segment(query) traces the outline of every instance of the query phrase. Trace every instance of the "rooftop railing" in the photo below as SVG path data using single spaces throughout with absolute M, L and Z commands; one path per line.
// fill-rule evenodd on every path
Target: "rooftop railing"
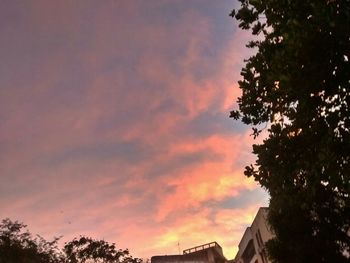
M 222 255 L 222 247 L 216 242 L 213 242 L 205 244 L 202 245 L 187 249 L 183 251 L 183 254 L 187 254 L 203 250 L 213 247 L 216 247 L 214 248 L 219 249 L 219 250 Z

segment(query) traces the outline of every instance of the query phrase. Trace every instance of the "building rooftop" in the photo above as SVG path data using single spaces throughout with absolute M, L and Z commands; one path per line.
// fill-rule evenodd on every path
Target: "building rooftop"
M 223 254 L 222 247 L 215 241 L 213 242 L 212 242 L 201 245 L 191 248 L 187 249 L 183 251 L 183 254 L 188 254 L 203 250 L 210 248 L 215 248 L 217 252 L 219 252 L 222 256 Z
M 151 259 L 151 263 L 187 263 L 191 262 L 196 263 L 227 263 L 227 260 L 223 254 L 222 248 L 216 241 L 197 246 L 187 249 L 183 250 L 183 254 L 177 255 L 173 255 L 153 256 Z

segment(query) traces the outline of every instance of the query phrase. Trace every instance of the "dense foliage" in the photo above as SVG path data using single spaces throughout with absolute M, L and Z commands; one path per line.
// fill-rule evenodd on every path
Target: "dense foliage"
M 34 238 L 26 229 L 26 226 L 16 221 L 14 222 L 8 219 L 4 219 L 0 225 L 0 263 L 52 263 L 63 262 L 63 254 L 57 249 L 57 238 L 50 242 L 39 236 Z
M 134 258 L 130 255 L 128 250 L 124 250 L 116 249 L 115 244 L 111 244 L 103 240 L 94 240 L 94 239 L 82 236 L 78 239 L 75 239 L 65 244 L 63 251 L 58 248 L 57 243 L 60 238 L 56 238 L 52 241 L 47 241 L 43 238 L 39 236 L 34 238 L 31 233 L 27 230 L 25 225 L 16 221 L 14 222 L 9 219 L 4 219 L 0 225 L 0 263 L 86 263 L 137 263 L 141 263 L 140 259 Z
M 244 79 L 238 82 L 243 94 L 238 99 L 239 111 L 231 111 L 231 117 L 253 126 L 253 136 L 257 136 L 265 129 L 266 138 L 262 144 L 252 146 L 257 158 L 256 163 L 246 167 L 245 175 L 254 177 L 270 194 L 269 219 L 277 237 L 267 244 L 271 259 L 275 262 L 349 262 L 350 240 L 350 114 L 350 0 L 345 0 L 239 0 L 242 6 L 230 14 L 237 19 L 241 28 L 251 31 L 255 38 L 246 45 L 257 53 L 249 58 L 241 73 Z
M 94 239 L 82 236 L 78 239 L 75 239 L 67 243 L 64 248 L 65 256 L 66 254 L 67 263 L 79 263 L 90 262 L 113 263 L 117 262 L 124 263 L 140 263 L 141 260 L 133 258 L 129 255 L 129 251 L 127 250 L 116 249 L 115 244 L 110 244 L 103 240 L 94 240 Z

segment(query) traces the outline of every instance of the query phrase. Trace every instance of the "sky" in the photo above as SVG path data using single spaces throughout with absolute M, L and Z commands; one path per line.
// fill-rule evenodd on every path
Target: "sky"
M 116 243 L 117 247 L 128 248 L 133 256 L 148 258 L 155 255 L 176 254 L 185 249 L 216 240 L 223 248 L 227 258 L 233 258 L 245 229 L 252 221 L 259 207 L 268 205 L 268 196 L 253 180 L 243 175 L 244 167 L 254 161 L 251 146 L 254 142 L 250 128 L 229 118 L 229 111 L 238 107 L 235 102 L 240 93 L 237 83 L 244 60 L 250 53 L 244 46 L 250 35 L 241 31 L 228 13 L 239 4 L 234 0 L 165 0 L 45 1 L 1 0 L 0 16 L 0 219 L 7 218 L 24 222 L 32 233 L 40 234 L 47 239 L 63 235 L 61 242 L 84 235 Z

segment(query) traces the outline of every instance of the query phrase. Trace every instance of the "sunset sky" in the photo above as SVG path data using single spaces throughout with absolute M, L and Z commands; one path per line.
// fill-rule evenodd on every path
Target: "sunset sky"
M 109 0 L 43 1 L 1 0 L 0 14 L 0 220 L 7 217 L 24 222 L 32 233 L 37 233 L 48 239 L 63 234 L 62 242 L 80 235 L 86 235 L 116 243 L 119 248 L 128 248 L 133 256 L 142 257 L 165 254 L 175 254 L 184 249 L 217 240 L 228 258 L 234 257 L 241 236 L 256 214 L 258 207 L 268 205 L 268 196 L 254 181 L 243 176 L 244 166 L 255 160 L 251 152 L 252 139 L 250 128 L 229 118 L 229 111 L 237 107 L 235 102 L 240 92 L 237 85 L 244 59 L 250 55 L 244 45 L 250 36 L 239 30 L 236 23 L 228 14 L 239 4 L 233 0 Z

